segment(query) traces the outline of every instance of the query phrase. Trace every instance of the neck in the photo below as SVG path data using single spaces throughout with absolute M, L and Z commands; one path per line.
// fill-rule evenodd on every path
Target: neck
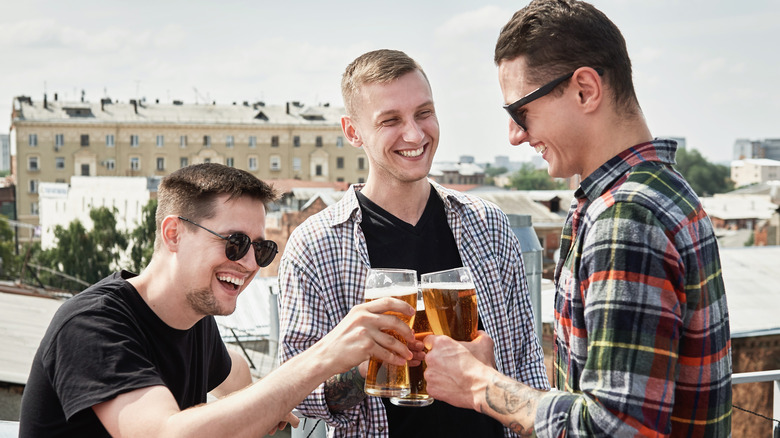
M 581 178 L 585 178 L 610 159 L 627 149 L 635 145 L 651 141 L 653 137 L 641 113 L 628 119 L 615 117 L 599 127 L 594 128 L 593 132 L 587 138 L 592 139 L 587 149 L 594 152 L 583 166 Z
M 369 177 L 369 180 L 360 192 L 383 209 L 399 219 L 412 225 L 416 225 L 422 215 L 428 200 L 430 193 L 430 184 L 426 178 L 412 182 L 406 182 L 394 181 L 388 184 L 386 182 L 381 185 L 372 182 Z
M 203 317 L 194 313 L 186 300 L 181 283 L 176 281 L 175 269 L 166 265 L 159 254 L 155 254 L 153 259 L 140 275 L 128 280 L 135 288 L 141 297 L 155 314 L 170 327 L 181 330 L 187 330 L 196 324 Z

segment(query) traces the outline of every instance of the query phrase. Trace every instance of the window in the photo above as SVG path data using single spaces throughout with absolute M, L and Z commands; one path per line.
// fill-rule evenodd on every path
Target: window
M 29 134 L 28 141 L 28 145 L 32 147 L 37 147 L 38 145 L 38 143 L 37 134 Z
M 55 169 L 58 170 L 64 170 L 65 168 L 65 158 L 63 157 L 55 157 Z
M 271 156 L 270 159 L 270 170 L 274 171 L 278 171 L 281 170 L 281 158 L 278 156 Z
M 37 157 L 28 157 L 28 171 L 38 171 L 39 169 L 39 158 Z
M 107 147 L 114 147 L 115 145 L 115 139 L 113 134 L 106 135 L 106 137 L 105 142 Z
M 80 137 L 80 145 L 83 147 L 89 146 L 89 135 L 87 134 L 82 134 Z
M 138 135 L 131 135 L 130 138 L 130 146 L 133 147 L 138 147 L 139 145 L 139 140 Z
M 323 140 L 322 136 L 316 136 L 315 141 L 315 146 L 318 147 L 322 147 L 323 145 Z
M 64 134 L 56 134 L 55 137 L 55 142 L 54 147 L 55 145 L 55 150 L 59 150 L 60 148 L 64 146 Z
M 161 157 L 157 157 L 159 158 L 156 158 L 156 169 L 159 171 L 164 171 L 165 169 L 165 158 Z
M 279 145 L 279 136 L 272 136 L 271 139 L 271 147 L 278 147 Z
M 226 163 L 225 165 L 229 167 L 234 167 L 234 158 L 230 157 L 231 158 L 226 158 Z
M 187 146 L 187 137 L 186 135 L 182 135 L 181 137 L 180 135 L 180 147 L 182 148 L 186 148 Z
M 188 166 L 188 158 L 186 157 L 180 157 L 180 168 L 184 168 L 184 167 Z
M 343 147 L 344 143 L 344 139 L 342 136 L 338 136 L 336 140 L 336 144 L 339 148 Z
M 31 208 L 30 209 L 31 215 L 36 215 L 36 217 L 39 213 L 38 202 L 31 202 L 30 206 Z
M 162 135 L 157 135 L 156 138 L 156 146 L 159 148 L 164 146 L 164 136 Z
M 32 180 L 29 180 L 29 193 L 34 194 L 38 193 L 38 180 L 34 179 L 30 179 Z
M 226 146 L 227 148 L 231 148 L 234 147 L 234 136 L 230 135 L 229 134 L 226 138 Z
M 300 147 L 300 136 L 294 136 L 293 139 L 293 146 L 296 147 Z
M 88 164 L 81 164 L 81 171 L 80 175 L 83 176 L 90 176 L 90 165 Z
M 257 137 L 255 136 L 250 136 L 248 146 L 251 148 L 256 148 L 257 144 Z
M 344 158 L 342 157 L 337 157 L 336 162 L 336 167 L 339 169 L 343 169 L 344 167 Z
M 315 175 L 318 176 L 322 176 L 322 165 L 316 165 L 315 168 Z
M 363 157 L 359 157 L 358 160 L 358 170 L 364 170 L 365 168 L 365 158 Z
M 204 158 L 204 161 L 202 162 L 207 163 L 211 163 L 211 158 Z
M 293 172 L 294 171 L 300 171 L 301 169 L 301 159 L 297 157 L 294 157 L 292 163 Z
M 140 159 L 137 157 L 131 157 L 130 160 L 130 170 L 132 171 L 136 171 L 140 170 Z
M 248 162 L 248 166 L 249 170 L 253 170 L 253 171 L 257 170 L 258 166 L 257 159 L 256 157 L 249 157 Z
M 109 159 L 105 161 L 105 165 L 108 171 L 109 170 L 114 170 L 116 166 L 115 165 L 115 160 L 113 159 Z
M 358 183 L 361 184 L 365 182 L 365 179 L 361 177 L 362 178 L 358 178 Z
M 203 146 L 206 147 L 210 147 L 211 145 L 211 139 L 209 135 L 204 135 L 203 138 Z

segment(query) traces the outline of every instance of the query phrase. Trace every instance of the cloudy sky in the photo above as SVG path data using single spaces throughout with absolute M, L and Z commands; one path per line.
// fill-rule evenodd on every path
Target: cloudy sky
M 507 121 L 491 55 L 499 29 L 527 1 L 453 0 L 444 1 L 396 0 L 391 2 L 347 1 L 186 0 L 152 1 L 75 0 L 71 1 L 0 0 L 0 115 L 6 122 L 0 126 L 0 134 L 9 131 L 12 97 L 22 94 L 37 100 L 57 92 L 61 99 L 79 99 L 83 89 L 87 100 L 96 101 L 105 96 L 124 101 L 137 97 L 166 102 L 176 99 L 191 103 L 208 100 L 223 103 L 262 100 L 273 105 L 296 99 L 308 104 L 325 103 L 341 106 L 339 83 L 343 68 L 360 53 L 379 48 L 402 49 L 420 62 L 431 80 L 442 132 L 437 160 L 452 161 L 463 155 L 473 155 L 481 163 L 503 154 L 518 162 L 534 156 L 529 146 L 510 147 L 506 137 Z M 686 137 L 688 146 L 717 162 L 730 160 L 735 138 L 780 138 L 780 47 L 780 2 L 773 0 L 593 0 L 594 4 L 608 15 L 623 31 L 634 66 L 634 78 L 639 99 L 654 136 Z

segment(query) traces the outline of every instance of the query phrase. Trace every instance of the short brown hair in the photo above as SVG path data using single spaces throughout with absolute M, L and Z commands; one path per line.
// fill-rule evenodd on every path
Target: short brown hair
M 218 196 L 226 194 L 232 199 L 247 197 L 261 201 L 265 205 L 277 199 L 277 194 L 274 188 L 246 171 L 214 163 L 205 163 L 184 167 L 163 178 L 158 188 L 158 204 L 156 214 L 156 227 L 155 250 L 161 245 L 161 222 L 166 216 L 173 215 L 182 216 L 197 222 L 212 217 L 216 214 L 215 207 L 215 201 Z
M 347 115 L 355 118 L 356 101 L 360 87 L 366 84 L 379 83 L 388 83 L 410 72 L 417 70 L 421 72 L 427 81 L 427 77 L 421 66 L 417 62 L 402 51 L 385 49 L 380 49 L 363 54 L 350 63 L 347 67 L 342 77 L 341 86 L 342 94 Z
M 604 70 L 604 81 L 609 85 L 615 104 L 632 113 L 638 111 L 639 107 L 633 84 L 631 63 L 623 36 L 615 24 L 604 14 L 589 3 L 573 0 L 535 0 L 515 13 L 508 23 L 502 28 L 496 44 L 494 60 L 497 65 L 504 61 L 511 61 L 520 56 L 524 56 L 528 70 L 529 79 L 535 83 L 541 84 L 582 67 L 600 68 Z

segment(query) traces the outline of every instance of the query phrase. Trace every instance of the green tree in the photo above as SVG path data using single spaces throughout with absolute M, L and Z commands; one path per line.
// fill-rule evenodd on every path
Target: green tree
M 156 228 L 156 223 L 155 218 L 157 206 L 157 199 L 150 199 L 142 211 L 142 216 L 139 224 L 130 234 L 130 238 L 132 245 L 130 253 L 131 265 L 131 269 L 137 273 L 147 266 L 151 259 L 154 249 L 154 244 Z
M 564 182 L 555 180 L 543 169 L 537 169 L 530 163 L 524 163 L 520 169 L 510 177 L 510 187 L 519 190 L 558 190 L 568 188 Z
M 694 149 L 689 151 L 684 148 L 677 149 L 676 159 L 677 163 L 675 167 L 685 178 L 689 183 L 695 192 L 700 196 L 710 196 L 717 193 L 723 193 L 733 190 L 735 184 L 730 179 L 730 170 L 727 166 L 711 163 L 702 156 L 699 151 Z
M 0 278 L 5 278 L 7 279 L 17 277 L 20 264 L 20 259 L 15 252 L 15 245 L 14 232 L 9 223 L 3 215 L 0 219 Z
M 74 220 L 66 227 L 56 226 L 54 230 L 55 240 L 55 246 L 51 249 L 39 251 L 36 258 L 38 263 L 93 284 L 108 275 L 115 269 L 121 254 L 127 248 L 127 234 L 117 229 L 116 209 L 100 208 L 90 210 L 90 217 L 94 224 L 93 229 L 88 231 L 79 220 Z

